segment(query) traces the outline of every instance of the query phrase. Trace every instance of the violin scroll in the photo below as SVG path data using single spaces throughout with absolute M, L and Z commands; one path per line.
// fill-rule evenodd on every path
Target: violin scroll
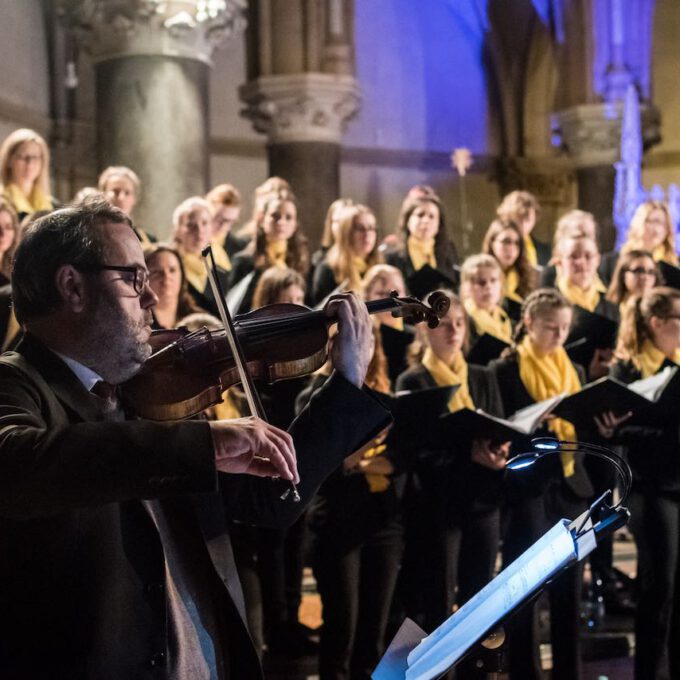
M 450 305 L 450 301 L 446 295 L 440 291 L 435 291 L 428 296 L 427 305 L 414 297 L 400 297 L 396 291 L 392 291 L 388 299 L 396 303 L 396 307 L 392 309 L 392 316 L 403 318 L 405 322 L 414 325 L 422 322 L 426 322 L 430 328 L 436 328 L 439 324 L 440 319 L 448 312 Z M 372 303 L 368 303 L 369 311 Z

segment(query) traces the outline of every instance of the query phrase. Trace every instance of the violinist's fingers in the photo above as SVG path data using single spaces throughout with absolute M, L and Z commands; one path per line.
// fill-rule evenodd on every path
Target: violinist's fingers
M 217 471 L 228 473 L 245 473 L 254 474 L 253 470 L 261 471 L 266 468 L 272 473 L 288 480 L 294 481 L 298 479 L 296 458 L 292 439 L 289 434 L 257 418 L 250 417 L 231 420 L 209 422 L 212 438 Z M 262 461 L 252 464 L 255 457 L 269 460 L 266 464 Z
M 334 367 L 339 372 L 349 381 L 358 387 L 363 384 L 369 363 L 373 353 L 374 336 L 371 321 L 365 304 L 354 293 L 345 293 L 332 298 L 326 306 L 326 313 L 334 312 L 338 319 L 338 334 L 335 339 L 331 350 L 331 354 Z

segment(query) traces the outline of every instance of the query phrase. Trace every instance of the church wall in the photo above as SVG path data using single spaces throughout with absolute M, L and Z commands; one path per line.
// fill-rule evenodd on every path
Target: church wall
M 49 87 L 47 51 L 40 0 L 0 0 L 0 42 L 3 58 L 0 63 L 0 140 L 18 127 L 32 127 L 42 134 L 49 135 Z
M 664 187 L 673 182 L 680 184 L 680 90 L 677 85 L 680 72 L 680 49 L 678 45 L 678 35 L 680 35 L 680 4 L 675 0 L 657 0 L 656 5 L 654 23 L 652 76 L 652 102 L 661 110 L 662 122 L 661 129 L 662 141 L 644 157 L 643 183 L 646 188 L 658 183 Z

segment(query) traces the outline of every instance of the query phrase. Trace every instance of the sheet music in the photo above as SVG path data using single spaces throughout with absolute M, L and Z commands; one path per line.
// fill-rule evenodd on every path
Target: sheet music
M 566 392 L 561 394 L 536 403 L 519 410 L 507 419 L 508 421 L 523 432 L 528 435 L 534 432 L 540 423 L 541 418 L 545 415 L 551 412 L 554 407 L 566 396 Z
M 407 680 L 430 680 L 438 677 L 463 656 L 474 641 L 478 640 L 519 603 L 533 592 L 546 580 L 577 559 L 576 548 L 567 520 L 562 520 L 526 551 L 457 612 L 418 645 L 408 656 Z
M 630 383 L 627 387 L 632 391 L 644 397 L 653 402 L 657 400 L 663 391 L 675 374 L 677 367 L 668 366 L 658 373 L 646 378 Z

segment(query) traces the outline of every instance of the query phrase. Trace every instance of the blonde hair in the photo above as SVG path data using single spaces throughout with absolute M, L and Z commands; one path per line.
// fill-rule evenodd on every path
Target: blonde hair
M 12 182 L 11 171 L 11 159 L 21 145 L 27 142 L 34 142 L 40 147 L 42 156 L 42 162 L 41 171 L 34 183 L 47 197 L 51 195 L 49 175 L 50 154 L 48 146 L 43 137 L 33 130 L 26 128 L 22 128 L 14 131 L 7 136 L 0 147 L 0 184 L 6 186 Z
M 467 257 L 461 267 L 461 282 L 460 295 L 463 300 L 469 297 L 469 288 L 480 269 L 490 269 L 498 271 L 502 285 L 505 277 L 499 262 L 491 255 L 485 253 L 481 253 Z
M 185 216 L 198 209 L 205 209 L 211 216 L 212 214 L 209 203 L 203 198 L 199 196 L 194 196 L 186 199 L 177 206 L 173 212 L 172 221 L 176 236 L 182 221 Z
M 615 355 L 620 360 L 630 360 L 639 369 L 637 357 L 641 352 L 645 340 L 652 340 L 652 335 L 649 324 L 652 317 L 666 319 L 671 315 L 674 301 L 680 299 L 680 291 L 666 286 L 657 286 L 646 292 L 641 296 L 633 296 L 623 306 Z
M 141 182 L 137 174 L 131 169 L 125 166 L 109 166 L 101 173 L 98 179 L 98 190 L 105 193 L 108 182 L 115 178 L 124 178 L 131 182 L 134 188 L 135 196 L 138 200 L 141 190 Z
M 0 262 L 0 272 L 5 275 L 8 279 L 11 278 L 11 272 L 13 257 L 19 242 L 20 234 L 20 227 L 17 213 L 11 203 L 0 196 L 0 213 L 5 212 L 9 215 L 14 229 L 14 238 L 12 243 L 6 252 L 2 254 L 2 258 Z
M 666 254 L 670 256 L 672 263 L 678 265 L 678 259 L 675 250 L 675 238 L 673 221 L 668 206 L 665 202 L 649 200 L 638 206 L 631 220 L 626 242 L 621 249 L 621 253 L 634 249 L 644 249 L 643 239 L 645 223 L 650 214 L 655 210 L 661 210 L 664 214 L 666 223 L 667 231 L 663 244 Z
M 386 280 L 391 277 L 395 277 L 401 280 L 402 287 L 405 291 L 405 284 L 402 272 L 397 267 L 386 264 L 376 264 L 368 269 L 362 281 L 362 293 L 364 298 L 366 298 L 368 292 L 377 281 Z
M 222 206 L 231 207 L 241 207 L 241 198 L 240 193 L 236 187 L 231 184 L 225 183 L 216 186 L 206 194 L 205 198 L 210 205 L 212 214 L 216 213 Z
M 332 223 L 333 223 L 336 211 L 353 206 L 354 204 L 353 200 L 349 198 L 339 198 L 332 202 L 327 211 L 324 226 L 321 242 L 321 247 L 330 248 L 334 243 L 334 236 L 332 232 Z
M 352 232 L 359 216 L 368 215 L 375 219 L 373 211 L 365 205 L 356 205 L 342 210 L 338 231 L 338 236 L 336 242 L 329 250 L 326 259 L 334 274 L 337 283 L 348 279 L 350 289 L 358 292 L 361 288 L 361 276 L 354 263 L 354 254 L 351 248 Z M 372 250 L 366 258 L 366 264 L 370 267 L 383 261 L 378 248 L 378 240 L 377 238 Z
M 593 226 L 593 238 L 597 239 L 598 231 L 598 226 L 593 213 L 577 209 L 565 213 L 557 222 L 553 239 L 553 253 L 555 252 L 558 242 L 565 238 L 572 236 L 589 236 L 583 226 L 587 222 L 591 222 Z
M 512 222 L 520 223 L 526 219 L 529 215 L 530 210 L 533 209 L 537 216 L 540 210 L 540 206 L 535 196 L 527 191 L 516 190 L 506 195 L 497 209 L 497 215 L 500 219 L 514 221 Z

